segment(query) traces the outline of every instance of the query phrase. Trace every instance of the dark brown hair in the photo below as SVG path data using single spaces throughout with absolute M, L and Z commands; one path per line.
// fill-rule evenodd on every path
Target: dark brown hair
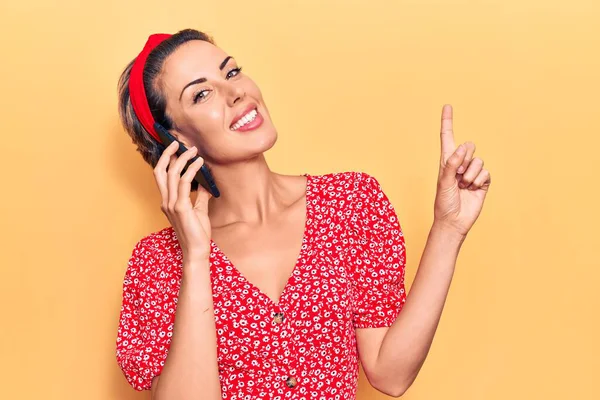
M 182 44 L 191 40 L 200 40 L 215 44 L 214 40 L 208 34 L 192 29 L 183 29 L 159 44 L 149 55 L 145 65 L 143 75 L 144 87 L 151 112 L 155 121 L 161 124 L 167 129 L 172 129 L 174 126 L 173 122 L 165 112 L 166 106 L 166 100 L 160 90 L 157 79 L 161 72 L 165 60 L 171 54 Z M 138 119 L 131 104 L 129 90 L 129 77 L 135 58 L 127 66 L 122 73 L 118 83 L 118 109 L 121 122 L 129 136 L 136 145 L 144 160 L 154 168 L 158 161 L 165 147 L 154 139 L 144 128 Z M 195 179 L 192 183 L 192 191 L 197 190 L 198 185 Z

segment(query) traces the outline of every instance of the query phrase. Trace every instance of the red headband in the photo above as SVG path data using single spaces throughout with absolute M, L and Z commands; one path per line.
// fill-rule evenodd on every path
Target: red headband
M 152 136 L 160 143 L 162 143 L 154 128 L 154 119 L 149 107 L 144 86 L 143 77 L 144 66 L 149 55 L 158 45 L 166 39 L 172 36 L 171 34 L 152 34 L 148 39 L 143 49 L 136 59 L 130 72 L 129 85 L 129 90 L 130 100 L 137 118 L 148 133 Z

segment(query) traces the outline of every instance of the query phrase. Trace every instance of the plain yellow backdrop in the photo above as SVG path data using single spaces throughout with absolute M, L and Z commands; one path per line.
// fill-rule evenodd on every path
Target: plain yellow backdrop
M 114 353 L 122 281 L 130 251 L 139 238 L 168 225 L 161 212 L 152 174 L 120 126 L 117 114 L 116 83 L 122 69 L 140 50 L 149 34 L 195 28 L 208 32 L 259 83 L 279 133 L 279 141 L 266 155 L 273 170 L 293 174 L 359 170 L 376 176 L 395 206 L 408 242 L 407 287 L 411 286 L 432 219 L 439 153 L 439 120 L 443 103 L 454 105 L 456 144 L 472 139 L 494 180 L 482 214 L 464 244 L 437 334 L 425 365 L 404 398 L 413 400 L 600 399 L 600 390 L 594 381 L 600 376 L 599 269 L 599 216 L 600 4 L 597 0 L 549 1 L 534 0 L 306 1 L 38 1 L 3 0 L 0 6 L 2 55 L 0 65 L 1 195 L 1 397 L 7 399 L 50 399 L 121 400 L 148 399 L 149 392 L 139 394 L 128 386 L 116 364 Z M 373 390 L 361 374 L 358 399 L 382 399 L 387 397 Z

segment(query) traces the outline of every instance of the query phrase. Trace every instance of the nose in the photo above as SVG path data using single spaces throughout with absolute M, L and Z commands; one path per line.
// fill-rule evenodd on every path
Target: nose
M 229 106 L 233 106 L 234 105 L 238 102 L 244 99 L 245 95 L 245 91 L 243 87 L 234 83 L 231 83 L 227 85 L 227 97 Z

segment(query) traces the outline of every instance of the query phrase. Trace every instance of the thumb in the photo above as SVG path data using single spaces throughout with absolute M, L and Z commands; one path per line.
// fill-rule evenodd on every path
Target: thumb
M 209 200 L 213 195 L 208 191 L 200 184 L 198 184 L 197 193 L 196 198 L 194 202 L 194 210 L 202 212 L 208 214 L 208 204 Z
M 466 155 L 466 148 L 462 143 L 447 160 L 446 163 L 441 165 L 441 169 L 442 167 L 440 182 L 444 187 L 448 187 L 452 185 L 456 182 L 456 176 L 458 168 L 462 165 Z

